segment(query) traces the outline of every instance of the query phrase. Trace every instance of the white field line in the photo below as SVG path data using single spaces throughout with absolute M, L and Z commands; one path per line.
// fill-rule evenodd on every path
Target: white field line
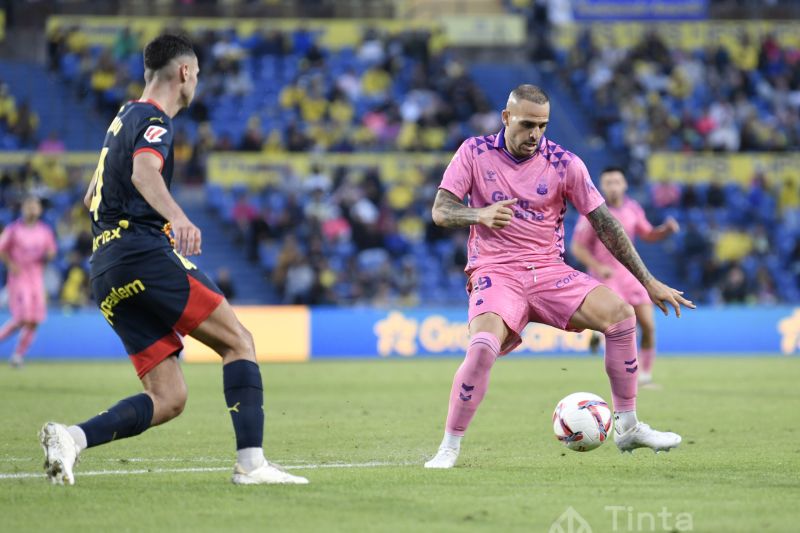
M 198 467 L 176 468 L 130 469 L 84 471 L 76 470 L 76 477 L 111 475 L 129 475 L 175 473 L 198 473 L 232 471 L 232 466 L 224 467 Z M 312 464 L 282 465 L 285 469 L 298 470 L 332 468 L 367 468 L 389 466 L 406 466 L 413 463 L 396 463 L 375 461 L 360 463 L 334 463 Z M 44 472 L 21 472 L 19 473 L 0 473 L 0 480 L 37 478 L 45 478 Z

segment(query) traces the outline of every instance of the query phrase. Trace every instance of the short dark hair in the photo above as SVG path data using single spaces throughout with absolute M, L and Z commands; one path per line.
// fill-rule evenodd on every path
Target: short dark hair
M 612 165 L 604 168 L 600 174 L 600 176 L 607 173 L 614 172 L 620 172 L 624 177 L 626 173 L 625 170 L 621 167 Z
M 163 68 L 171 62 L 175 58 L 183 56 L 194 56 L 196 55 L 191 41 L 186 37 L 181 35 L 165 34 L 156 38 L 146 45 L 144 52 L 144 65 L 147 70 L 157 71 Z
M 513 89 L 510 96 L 517 100 L 526 100 L 538 104 L 545 104 L 549 102 L 549 97 L 543 89 L 535 85 L 529 84 L 522 84 Z

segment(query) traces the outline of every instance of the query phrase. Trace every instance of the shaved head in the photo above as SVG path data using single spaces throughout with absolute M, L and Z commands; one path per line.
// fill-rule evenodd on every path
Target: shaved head
M 522 100 L 528 101 L 537 104 L 543 105 L 549 103 L 549 97 L 540 87 L 529 84 L 523 84 L 512 90 L 508 98 L 507 107 Z

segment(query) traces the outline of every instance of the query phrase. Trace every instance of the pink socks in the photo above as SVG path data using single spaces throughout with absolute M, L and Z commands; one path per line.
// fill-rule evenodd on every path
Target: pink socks
M 496 336 L 490 333 L 481 332 L 472 337 L 465 359 L 457 371 L 452 386 L 446 426 L 446 433 L 457 436 L 463 436 L 487 390 L 491 369 L 500 351 L 500 343 Z
M 35 337 L 36 331 L 36 327 L 24 326 L 21 331 L 20 335 L 15 351 L 19 356 L 24 356 L 27 352 Z
M 609 378 L 612 392 L 613 408 L 615 412 L 636 410 L 637 378 L 638 363 L 637 358 L 636 317 L 630 317 L 607 328 L 604 332 L 606 341 L 605 358 L 606 371 Z
M 651 373 L 655 357 L 655 348 L 641 348 L 639 352 L 639 359 L 641 367 L 641 371 L 649 374 Z

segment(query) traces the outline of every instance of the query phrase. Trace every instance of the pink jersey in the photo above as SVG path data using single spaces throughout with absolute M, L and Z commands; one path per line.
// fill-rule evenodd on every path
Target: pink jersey
M 539 266 L 563 262 L 565 248 L 563 223 L 568 199 L 583 216 L 602 205 L 604 201 L 592 182 L 586 167 L 580 158 L 553 142 L 543 137 L 535 155 L 518 161 L 505 149 L 503 129 L 498 134 L 469 138 L 461 145 L 445 171 L 440 187 L 461 198 L 469 195 L 469 205 L 478 209 L 506 199 L 517 198 L 518 202 L 512 206 L 514 218 L 509 226 L 497 231 L 478 224 L 471 225 L 468 246 L 468 261 L 465 271 L 469 274 L 476 269 L 492 265 L 507 265 L 511 263 Z
M 627 269 L 611 254 L 598 238 L 588 219 L 581 217 L 576 225 L 572 240 L 585 246 L 597 261 L 612 268 L 616 274 L 623 271 L 628 273 Z M 642 207 L 633 199 L 625 197 L 621 206 L 617 208 L 609 206 L 609 210 L 618 220 L 626 233 L 633 242 L 637 236 L 645 235 L 651 232 L 653 227 L 648 221 Z M 591 273 L 597 277 L 596 271 Z
M 30 225 L 18 220 L 7 226 L 0 236 L 0 251 L 5 252 L 18 269 L 16 273 L 8 273 L 9 286 L 16 285 L 28 285 L 36 287 L 43 286 L 43 268 L 48 256 L 56 252 L 56 245 L 53 233 L 49 226 L 40 221 Z

